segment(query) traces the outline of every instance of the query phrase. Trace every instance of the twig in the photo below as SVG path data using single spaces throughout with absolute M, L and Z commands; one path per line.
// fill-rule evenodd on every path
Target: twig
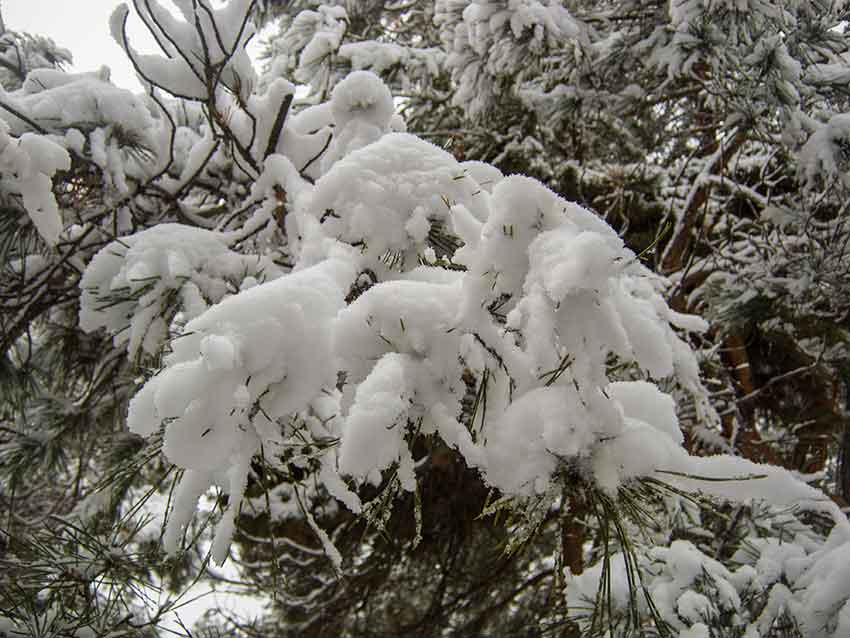
M 282 101 L 272 128 L 269 137 L 265 151 L 263 155 L 264 159 L 275 152 L 285 121 L 294 97 L 294 93 L 290 93 Z

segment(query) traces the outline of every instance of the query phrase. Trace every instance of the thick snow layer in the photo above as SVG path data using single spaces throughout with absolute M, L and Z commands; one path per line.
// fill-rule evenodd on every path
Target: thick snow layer
M 634 381 L 630 382 L 615 382 L 608 386 L 607 391 L 608 395 L 620 404 L 627 418 L 650 424 L 668 436 L 677 444 L 681 444 L 684 438 L 679 428 L 675 405 L 672 397 L 661 392 L 654 384 L 643 381 Z
M 67 74 L 51 69 L 35 69 L 28 77 L 22 89 L 4 96 L 4 100 L 17 112 L 27 114 L 28 121 L 12 115 L 6 118 L 13 134 L 26 136 L 34 124 L 52 134 L 49 139 L 60 144 L 77 157 L 94 162 L 103 172 L 103 180 L 107 192 L 115 188 L 124 196 L 131 191 L 130 179 L 137 181 L 150 178 L 157 169 L 153 162 L 162 148 L 160 163 L 167 161 L 168 154 L 162 146 L 169 141 L 170 131 L 154 118 L 144 97 L 135 95 L 110 83 L 108 69 L 104 67 L 93 73 Z
M 336 126 L 341 130 L 353 120 L 358 119 L 368 122 L 379 128 L 386 127 L 394 110 L 392 96 L 389 90 L 376 74 L 366 71 L 357 71 L 350 74 L 335 87 L 331 96 L 331 108 Z
M 178 292 L 183 300 L 181 307 L 186 319 L 192 319 L 209 304 L 219 302 L 247 276 L 269 280 L 281 274 L 279 268 L 267 259 L 233 252 L 229 249 L 226 236 L 220 233 L 178 224 L 162 224 L 110 243 L 98 252 L 87 267 L 80 284 L 82 291 L 80 317 L 80 327 L 88 332 L 103 328 L 113 334 L 116 345 L 126 345 L 132 356 L 141 348 L 152 355 L 162 347 L 166 326 L 162 326 L 155 338 L 148 338 L 152 327 L 160 326 L 162 317 L 168 313 L 169 293 Z
M 350 74 L 335 86 L 331 98 L 330 107 L 335 126 L 332 141 L 321 162 L 325 172 L 337 161 L 353 151 L 375 142 L 384 134 L 390 130 L 390 124 L 394 111 L 392 96 L 384 83 L 371 71 L 357 71 Z
M 222 485 L 233 497 L 219 538 L 214 544 L 215 558 L 223 560 L 253 454 L 264 444 L 275 444 L 283 435 L 281 425 L 335 385 L 337 372 L 331 347 L 331 324 L 342 303 L 344 291 L 354 276 L 347 264 L 330 261 L 279 279 L 247 289 L 216 304 L 186 325 L 183 336 L 172 342 L 172 351 L 166 358 L 166 369 L 148 381 L 130 403 L 128 425 L 132 432 L 148 436 L 166 422 L 163 452 L 171 462 L 193 471 L 199 483 Z M 182 510 L 168 521 L 171 535 L 178 534 L 186 518 Z M 186 486 L 188 502 L 197 499 L 196 490 Z
M 575 388 L 560 385 L 532 390 L 513 402 L 499 421 L 488 428 L 486 481 L 507 493 L 522 493 L 531 490 L 544 492 L 558 468 L 559 459 L 567 460 L 589 455 L 601 428 L 607 431 L 617 428 L 616 413 L 611 414 L 615 423 L 600 423 L 583 402 Z
M 142 99 L 128 91 L 109 83 L 108 72 L 89 73 L 72 75 L 61 73 L 65 77 L 60 80 L 53 75 L 60 72 L 39 69 L 30 74 L 22 92 L 7 95 L 5 99 L 20 112 L 25 113 L 50 130 L 89 129 L 93 126 L 107 126 L 119 123 L 124 130 L 145 140 L 147 131 L 153 126 L 153 120 Z M 14 117 L 8 117 L 13 134 L 20 134 L 31 129 L 30 125 Z
M 388 263 L 401 268 L 409 268 L 418 264 L 418 257 L 424 253 L 431 224 L 436 220 L 449 224 L 450 204 L 462 204 L 478 219 L 486 219 L 488 195 L 447 152 L 410 134 L 388 133 L 372 144 L 351 153 L 336 163 L 316 184 L 315 191 L 309 199 L 309 211 L 322 220 L 322 232 L 351 244 L 362 244 L 363 265 L 379 273 L 386 270 Z
M 462 381 L 463 367 L 459 358 L 466 348 L 462 333 L 453 334 L 461 289 L 459 282 L 447 284 L 415 281 L 391 281 L 369 290 L 340 314 L 336 328 L 336 350 L 347 376 L 350 411 L 343 433 L 340 466 L 341 470 L 363 478 L 374 467 L 368 460 L 371 454 L 381 454 L 380 470 L 396 459 L 407 459 L 406 429 L 409 422 L 415 423 L 422 434 L 438 432 L 446 443 L 459 449 L 470 465 L 481 466 L 481 453 L 473 444 L 468 431 L 455 420 L 465 388 Z M 392 419 L 367 418 L 375 409 L 375 403 L 363 385 L 395 392 L 398 403 Z M 383 453 L 376 449 L 366 456 L 365 465 L 357 450 L 368 450 L 360 439 L 386 438 Z M 398 430 L 393 434 L 384 434 L 381 429 Z M 356 394 L 350 399 L 351 388 L 356 387 Z
M 70 169 L 71 163 L 70 155 L 64 148 L 46 137 L 31 133 L 24 133 L 18 138 L 12 137 L 9 133 L 10 126 L 4 120 L 0 120 L 0 186 L 5 191 L 20 195 L 25 209 L 40 235 L 48 245 L 55 246 L 64 227 L 62 216 L 52 190 L 52 178 L 57 171 Z
M 358 385 L 354 403 L 348 415 L 339 461 L 340 472 L 365 480 L 373 471 L 381 471 L 396 463 L 398 476 L 404 488 L 413 492 L 416 483 L 413 471 L 413 459 L 406 443 L 407 423 L 416 392 L 417 366 L 410 356 L 396 353 L 386 353 L 376 364 L 365 379 Z

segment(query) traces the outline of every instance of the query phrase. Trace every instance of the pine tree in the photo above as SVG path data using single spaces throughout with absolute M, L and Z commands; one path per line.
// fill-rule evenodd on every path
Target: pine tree
M 840 113 L 846 49 L 840 7 L 813 2 L 617 3 L 462 1 L 375 3 L 176 2 L 181 20 L 153 1 L 116 8 L 110 26 L 147 88 L 139 97 L 113 86 L 104 72 L 70 75 L 57 66 L 70 57 L 45 39 L 16 36 L 2 40 L 6 91 L 0 95 L 3 344 L 0 494 L 4 507 L 0 631 L 12 635 L 153 635 L 195 580 L 223 578 L 209 563 L 234 562 L 243 587 L 272 601 L 260 627 L 227 617 L 207 624 L 240 635 L 518 635 L 843 636 L 850 628 L 846 563 L 850 534 L 846 518 L 823 494 L 787 471 L 822 472 L 837 456 L 826 437 L 841 433 L 846 331 L 843 201 L 846 117 Z M 280 21 L 261 74 L 244 51 L 259 19 Z M 125 34 L 129 19 L 141 19 L 160 45 L 161 55 L 139 55 Z

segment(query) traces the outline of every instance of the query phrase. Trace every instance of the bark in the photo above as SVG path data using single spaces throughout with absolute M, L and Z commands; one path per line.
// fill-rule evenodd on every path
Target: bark
M 568 510 L 561 524 L 561 547 L 564 566 L 569 568 L 573 575 L 580 575 L 583 571 L 583 548 L 585 537 L 585 530 L 582 521 L 587 511 L 586 505 L 579 491 L 573 491 L 569 496 Z
M 696 227 L 700 219 L 703 208 L 707 203 L 711 189 L 711 183 L 707 180 L 696 180 L 688 197 L 688 202 L 674 235 L 664 250 L 660 266 L 661 272 L 667 274 L 678 272 L 686 265 L 693 251 L 696 234 Z M 704 169 L 707 174 L 721 175 L 730 161 L 747 139 L 747 130 L 738 130 L 729 142 L 724 147 L 719 149 L 707 148 L 703 156 L 713 153 L 717 154 Z

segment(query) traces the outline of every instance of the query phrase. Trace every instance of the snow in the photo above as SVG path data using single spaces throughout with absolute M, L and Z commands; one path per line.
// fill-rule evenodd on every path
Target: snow
M 493 0 L 477 0 L 467 3 L 461 3 L 450 0 L 437 0 L 434 21 L 440 30 L 440 37 L 448 54 L 444 64 L 452 73 L 456 88 L 452 97 L 453 104 L 473 115 L 482 114 L 490 105 L 490 101 L 502 92 L 504 85 L 500 80 L 510 81 L 520 75 L 526 62 L 529 49 L 538 55 L 547 49 L 581 37 L 582 27 L 560 3 L 535 0 L 513 0 L 509 2 L 500 2 Z
M 149 354 L 157 352 L 163 343 L 163 338 L 145 341 L 155 319 L 165 311 L 167 298 L 171 291 L 178 291 L 185 301 L 182 308 L 185 319 L 191 319 L 206 308 L 207 303 L 220 301 L 246 276 L 272 278 L 280 274 L 279 268 L 267 259 L 242 255 L 229 250 L 227 235 L 179 224 L 161 224 L 107 244 L 93 257 L 86 270 L 80 284 L 82 290 L 80 318 L 81 329 L 90 332 L 103 327 L 113 334 L 116 345 L 126 345 L 129 353 L 134 356 L 142 347 Z
M 175 554 L 180 547 L 183 535 L 196 509 L 198 501 L 210 485 L 209 478 L 202 473 L 186 470 L 183 474 L 174 494 L 170 510 L 167 515 L 168 524 L 162 539 L 164 549 L 171 554 Z
M 826 124 L 821 124 L 799 151 L 798 160 L 798 171 L 809 189 L 814 188 L 818 180 L 827 181 L 831 178 L 836 177 L 845 185 L 850 184 L 850 175 L 847 171 L 846 160 L 843 159 L 843 146 L 847 144 L 850 139 L 850 114 L 833 115 Z
M 843 529 L 850 530 L 850 525 L 834 503 L 819 490 L 804 483 L 782 468 L 765 464 L 755 463 L 746 459 L 729 455 L 720 455 L 704 457 L 691 457 L 679 448 L 672 449 L 666 465 L 657 467 L 666 481 L 688 491 L 698 491 L 719 498 L 737 502 L 750 502 L 754 500 L 761 500 L 779 507 L 793 506 L 831 516 L 837 525 Z
M 84 277 L 83 328 L 105 327 L 154 351 L 160 339 L 143 339 L 160 309 L 154 302 L 169 290 L 180 290 L 186 325 L 171 343 L 164 370 L 148 381 L 130 405 L 130 429 L 148 435 L 165 421 L 165 454 L 172 461 L 238 493 L 239 477 L 223 475 L 251 450 L 283 444 L 289 434 L 278 425 L 295 416 L 307 423 L 316 400 L 331 401 L 330 435 L 339 436 L 339 448 L 322 461 L 321 480 L 355 512 L 362 506 L 338 475 L 364 482 L 392 470 L 406 490 L 416 489 L 415 463 L 409 448 L 414 433 L 438 435 L 505 494 L 528 495 L 548 488 L 567 464 L 576 464 L 607 489 L 615 490 L 626 479 L 652 473 L 682 441 L 671 399 L 650 382 L 610 382 L 604 368 L 611 353 L 660 377 L 697 366 L 669 323 L 702 330 L 703 324 L 668 310 L 649 275 L 606 223 L 526 177 L 507 177 L 481 163 L 458 163 L 450 154 L 409 134 L 388 132 L 394 109 L 389 91 L 373 73 L 356 71 L 334 89 L 329 111 L 313 109 L 292 119 L 295 130 L 305 131 L 333 120 L 333 138 L 314 186 L 302 179 L 287 156 L 270 155 L 251 194 L 256 202 L 276 195 L 274 185 L 284 186 L 295 209 L 285 220 L 297 261 L 291 275 L 268 268 L 270 283 L 254 283 L 263 269 L 230 252 L 227 234 L 180 227 L 159 227 L 127 237 L 96 255 Z M 465 369 L 480 377 L 489 369 L 487 436 L 478 440 L 458 418 L 465 393 Z M 434 223 L 456 232 L 466 245 L 453 256 L 468 272 L 418 265 L 441 260 L 429 244 Z M 134 311 L 134 298 L 106 308 L 97 301 L 124 289 L 140 293 L 148 313 Z M 510 333 L 503 330 L 484 309 L 503 297 Z M 344 308 L 341 300 L 367 272 L 374 284 Z M 342 393 L 334 396 L 337 370 L 346 372 Z M 689 379 L 690 389 L 700 394 L 698 379 Z M 127 314 L 136 316 L 125 331 Z
M 128 436 L 153 437 L 179 474 L 162 538 L 168 552 L 178 553 L 204 495 L 228 496 L 210 546 L 213 561 L 226 562 L 242 506 L 266 507 L 249 487 L 259 458 L 281 476 L 307 476 L 271 487 L 271 520 L 296 516 L 311 528 L 333 566 L 340 575 L 346 561 L 309 507 L 318 500 L 331 511 L 373 512 L 366 499 L 384 484 L 416 495 L 431 442 L 447 446 L 520 519 L 536 506 L 554 517 L 576 482 L 612 500 L 665 482 L 671 489 L 663 504 L 692 527 L 654 530 L 635 556 L 616 553 L 627 545 L 612 535 L 610 571 L 599 562 L 565 578 L 567 603 L 575 610 L 595 599 L 607 573 L 615 617 L 635 601 L 644 620 L 652 614 L 643 590 L 630 590 L 628 569 L 636 569 L 673 636 L 709 638 L 719 618 L 736 635 L 759 638 L 792 619 L 804 638 L 850 636 L 850 525 L 845 514 L 803 477 L 730 454 L 693 458 L 685 448 L 685 435 L 733 451 L 718 425 L 693 346 L 709 322 L 667 306 L 672 283 L 652 273 L 597 214 L 562 198 L 536 180 L 455 156 L 406 131 L 402 114 L 422 108 L 416 99 L 394 97 L 380 73 L 412 95 L 443 91 L 448 70 L 461 122 L 488 127 L 486 115 L 514 97 L 538 109 L 537 133 L 557 137 L 560 129 L 546 119 L 565 103 L 590 105 L 608 96 L 627 109 L 674 95 L 664 92 L 696 74 L 714 100 L 729 59 L 704 67 L 703 28 L 742 55 L 733 72 L 754 105 L 764 104 L 763 91 L 782 107 L 769 117 L 792 156 L 813 210 L 831 210 L 834 186 L 849 186 L 850 115 L 834 112 L 824 86 L 847 84 L 846 54 L 826 48 L 802 64 L 798 6 L 779 8 L 762 0 L 671 0 L 655 14 L 669 25 L 641 35 L 622 27 L 620 13 L 581 24 L 556 0 L 437 0 L 433 7 L 443 49 L 403 47 L 400 40 L 350 42 L 349 3 L 312 3 L 291 22 L 266 75 L 255 75 L 243 47 L 255 30 L 246 18 L 253 1 L 175 0 L 178 16 L 161 0 L 136 4 L 139 16 L 161 43 L 159 55 L 141 55 L 125 41 L 126 5 L 113 13 L 112 34 L 133 56 L 151 94 L 137 97 L 112 85 L 106 68 L 79 74 L 35 68 L 16 91 L 4 92 L 0 126 L 0 186 L 19 224 L 40 234 L 33 254 L 10 254 L 6 270 L 33 289 L 62 270 L 82 272 L 79 328 L 113 339 L 112 359 L 139 376 L 127 413 Z M 706 223 L 731 238 L 727 252 L 709 250 L 711 258 L 739 259 L 757 273 L 720 311 L 787 293 L 806 305 L 815 290 L 838 284 L 764 258 L 749 231 L 727 225 L 712 207 L 731 190 L 755 206 L 751 223 L 766 229 L 760 241 L 802 261 L 823 253 L 807 251 L 794 226 L 834 229 L 819 216 L 808 220 L 783 179 L 781 193 L 734 183 L 730 171 L 782 167 L 766 136 L 749 136 L 742 155 L 724 167 L 731 136 L 709 157 L 682 158 L 680 169 L 697 186 L 683 189 L 659 168 L 648 173 L 675 216 L 711 184 Z M 583 84 L 638 36 L 644 67 L 658 74 L 662 86 Z M 739 535 L 723 539 L 675 489 L 730 503 Z M 553 184 L 566 175 L 544 157 L 536 137 L 495 150 L 500 162 L 520 148 Z M 90 519 L 112 505 L 106 492 L 90 494 L 74 514 Z M 796 343 L 823 362 L 834 356 L 811 337 Z M 597 165 L 575 162 L 603 190 L 611 185 Z M 755 122 L 734 109 L 722 116 L 726 128 Z M 546 69 L 571 72 L 537 84 L 534 59 Z M 740 24 L 766 24 L 764 37 L 747 40 Z M 728 274 L 712 273 L 707 282 L 720 288 L 739 285 Z M 69 312 L 64 298 L 44 316 L 51 323 Z M 630 163 L 618 169 L 620 178 L 644 167 Z M 602 547 L 588 542 L 585 556 L 600 557 Z M 304 93 L 281 74 L 311 86 Z M 691 274 L 713 266 L 696 261 Z M 688 301 L 707 301 L 706 289 Z
M 344 264 L 330 261 L 268 283 L 254 286 L 217 304 L 187 324 L 183 336 L 172 342 L 172 352 L 165 358 L 167 368 L 147 382 L 131 403 L 127 421 L 131 431 L 146 435 L 156 430 L 160 422 L 167 421 L 163 450 L 168 460 L 194 472 L 198 482 L 222 484 L 233 494 L 233 507 L 238 507 L 250 459 L 262 443 L 273 443 L 275 438 L 272 419 L 282 419 L 307 408 L 311 400 L 335 385 L 336 373 L 330 348 L 330 323 L 342 301 L 342 290 L 353 276 Z M 223 559 L 226 540 L 218 543 L 217 557 Z M 183 524 L 177 517 L 169 526 Z M 249 402 L 260 410 L 245 409 Z M 225 527 L 223 539 L 230 533 Z
M 349 153 L 376 141 L 389 130 L 394 108 L 392 97 L 386 85 L 371 71 L 357 71 L 350 74 L 334 87 L 331 98 L 331 111 L 335 126 L 332 143 L 322 161 L 323 170 L 327 171 L 334 163 Z
M 720 615 L 740 608 L 747 581 L 704 553 L 690 541 L 676 540 L 667 547 L 653 547 L 645 554 L 631 557 L 628 562 L 645 589 L 635 592 L 635 600 L 642 615 L 648 612 L 647 594 L 661 619 L 681 636 L 698 637 L 709 636 L 707 622 L 710 626 Z M 601 562 L 587 569 L 580 575 L 568 577 L 566 592 L 568 604 L 577 607 L 595 600 L 604 568 Z M 617 552 L 610 558 L 611 602 L 615 614 L 624 614 L 632 600 L 628 582 L 626 558 L 622 552 Z
M 696 623 L 690 627 L 681 630 L 678 635 L 678 638 L 710 638 L 710 634 L 709 627 L 702 623 Z
M 699 621 L 710 617 L 711 607 L 711 601 L 705 596 L 693 591 L 685 591 L 676 602 L 678 612 L 681 617 L 692 623 L 699 623 Z M 693 625 L 690 631 L 694 630 Z
M 833 531 L 824 549 L 814 554 L 804 574 L 794 581 L 797 588 L 802 588 L 802 593 L 799 597 L 800 608 L 796 610 L 795 616 L 801 619 L 806 636 L 820 636 L 826 627 L 833 624 L 836 637 L 845 634 L 841 633 L 850 626 L 847 622 L 850 615 L 850 538 L 846 534 L 840 541 L 837 532 Z
M 404 489 L 414 491 L 416 483 L 413 473 L 413 460 L 405 440 L 407 422 L 415 394 L 416 368 L 409 355 L 388 353 L 380 358 L 368 375 L 358 386 L 352 407 L 349 411 L 340 452 L 339 465 L 340 472 L 364 480 L 375 470 L 381 471 L 396 463 L 398 476 Z
M 353 381 L 363 377 L 363 370 L 383 354 L 390 351 L 413 355 L 433 364 L 436 371 L 441 372 L 450 366 L 455 368 L 460 345 L 460 335 L 455 336 L 449 331 L 456 326 L 456 312 L 460 302 L 461 288 L 457 283 L 433 283 L 425 281 L 402 281 L 387 281 L 367 291 L 340 313 L 335 328 L 335 348 L 345 368 L 352 376 Z
M 309 200 L 310 213 L 322 220 L 322 232 L 350 244 L 362 242 L 363 265 L 379 273 L 388 270 L 385 255 L 391 253 L 397 254 L 398 266 L 410 268 L 424 251 L 425 245 L 421 225 L 432 220 L 448 221 L 449 211 L 446 202 L 462 203 L 479 218 L 486 216 L 486 196 L 472 179 L 461 177 L 465 174 L 452 156 L 436 146 L 405 133 L 386 133 L 373 143 L 354 151 L 336 163 L 318 180 Z M 354 118 L 347 126 L 355 126 L 360 121 Z M 364 116 L 372 120 L 376 118 L 367 112 Z M 383 117 L 390 115 L 384 110 Z
M 119 5 L 112 14 L 110 24 L 113 37 L 134 61 L 140 79 L 144 84 L 158 86 L 174 95 L 202 101 L 207 100 L 208 88 L 202 65 L 221 66 L 218 82 L 246 100 L 257 79 L 244 45 L 254 34 L 253 26 L 246 17 L 251 3 L 244 0 L 232 1 L 218 10 L 206 0 L 200 0 L 207 10 L 198 12 L 197 22 L 192 3 L 181 0 L 176 4 L 183 16 L 181 21 L 156 0 L 151 0 L 144 3 L 133 3 L 139 16 L 154 36 L 164 55 L 140 54 L 125 37 L 124 26 L 130 12 L 126 4 Z
M 12 115 L 6 121 L 12 135 L 19 135 L 22 142 L 28 136 L 38 137 L 38 156 L 51 157 L 48 144 L 61 145 L 67 159 L 53 160 L 52 164 L 66 170 L 70 168 L 70 156 L 74 155 L 84 163 L 90 161 L 103 170 L 103 182 L 108 191 L 115 189 L 124 197 L 130 193 L 130 182 L 149 178 L 156 168 L 148 162 L 162 141 L 162 128 L 152 115 L 144 99 L 110 83 L 108 69 L 102 67 L 99 71 L 91 73 L 67 74 L 51 69 L 37 69 L 29 76 L 22 89 L 5 95 L 3 100 L 17 112 L 28 114 L 27 121 Z M 51 197 L 39 195 L 49 183 L 35 175 L 27 192 L 32 209 L 42 211 L 36 214 L 45 231 L 52 237 L 59 225 L 52 211 Z M 49 133 L 44 136 L 31 132 L 34 125 Z
M 584 290 L 600 290 L 604 289 L 615 265 L 615 259 L 618 255 L 617 247 L 609 246 L 604 237 L 592 232 L 581 232 L 577 234 L 571 229 L 559 229 L 540 234 L 528 249 L 531 259 L 527 281 L 539 282 L 552 301 L 560 303 L 569 295 Z
M 348 18 L 343 6 L 320 5 L 316 11 L 306 10 L 299 12 L 282 38 L 282 46 L 286 52 L 298 52 L 298 63 L 293 76 L 296 81 L 310 85 L 313 92 L 320 92 L 327 88 L 327 73 L 323 66 L 334 52 L 338 50 L 347 29 Z M 292 64 L 287 60 L 287 66 Z
M 596 598 L 604 567 L 602 561 L 587 568 L 579 575 L 567 574 L 568 578 L 566 582 L 566 598 L 569 606 L 577 610 L 591 606 Z M 622 552 L 617 552 L 609 557 L 608 570 L 610 570 L 611 602 L 619 608 L 624 608 L 628 603 L 630 596 L 627 577 L 625 557 Z
M 799 569 L 792 569 L 793 564 L 801 565 L 802 560 L 805 556 L 805 550 L 799 545 L 793 542 L 780 544 L 777 539 L 767 538 L 757 545 L 760 555 L 755 564 L 755 569 L 762 585 L 771 585 L 784 579 L 791 582 L 796 581 L 799 576 Z
M 109 82 L 108 73 L 100 72 L 69 75 L 59 82 L 53 75 L 43 76 L 48 70 L 39 70 L 27 77 L 33 82 L 21 91 L 5 97 L 16 110 L 25 113 L 50 130 L 87 129 L 94 125 L 104 127 L 119 122 L 123 128 L 145 140 L 147 130 L 153 126 L 153 120 L 142 99 L 129 91 L 115 86 Z M 28 124 L 13 116 L 8 119 L 13 134 L 19 135 L 31 128 Z
M 678 424 L 675 402 L 671 396 L 660 391 L 656 385 L 645 381 L 633 381 L 629 382 L 616 382 L 609 385 L 606 392 L 611 398 L 619 403 L 628 419 L 650 424 L 678 444 L 682 444 L 684 439 Z
M 340 58 L 349 59 L 352 70 L 370 70 L 377 74 L 381 74 L 391 69 L 398 68 L 414 73 L 420 69 L 431 75 L 437 76 L 445 56 L 441 50 L 432 48 L 426 49 L 399 46 L 392 43 L 372 41 L 362 41 L 342 44 L 337 53 Z
M 390 91 L 374 73 L 361 69 L 337 84 L 329 101 L 289 116 L 275 147 L 263 158 L 272 121 L 295 87 L 282 79 L 247 97 L 248 110 L 232 120 L 233 131 L 259 160 L 247 201 L 255 207 L 240 230 L 227 232 L 166 223 L 113 240 L 92 259 L 83 275 L 80 326 L 88 331 L 104 328 L 131 354 L 162 355 L 162 369 L 146 380 L 129 405 L 128 427 L 144 437 L 163 430 L 163 454 L 184 471 L 168 524 L 166 546 L 175 552 L 200 495 L 212 485 L 231 495 L 211 550 L 217 563 L 226 560 L 252 457 L 260 451 L 273 463 L 281 449 L 296 449 L 296 462 L 312 467 L 319 484 L 353 512 L 363 511 L 358 486 L 392 477 L 409 493 L 417 489 L 417 462 L 412 451 L 417 436 L 437 436 L 494 488 L 519 502 L 559 492 L 572 472 L 612 495 L 635 478 L 653 477 L 683 488 L 743 503 L 762 498 L 776 505 L 798 505 L 839 517 L 819 493 L 782 470 L 727 456 L 692 458 L 684 449 L 673 392 L 689 392 L 703 420 L 715 419 L 695 356 L 682 333 L 706 331 L 706 321 L 672 311 L 663 300 L 666 282 L 649 272 L 604 220 L 526 176 L 507 176 L 478 161 L 461 163 L 445 151 L 408 133 L 393 132 L 395 109 Z M 668 572 L 657 572 L 653 592 L 681 630 L 698 635 L 716 600 L 733 608 L 745 575 L 735 576 L 688 545 L 676 543 L 656 557 Z M 566 30 L 559 17 L 537 3 L 523 3 L 510 17 L 489 13 L 487 26 L 507 33 Z M 216 147 L 214 134 L 181 127 L 176 134 L 184 151 L 177 163 L 182 183 L 196 173 Z M 283 232 L 292 264 L 284 269 L 262 254 L 242 254 L 235 247 L 270 221 Z M 761 567 L 768 574 L 774 559 L 789 579 L 807 573 L 800 554 L 774 555 L 765 549 Z M 469 377 L 486 401 L 486 415 L 463 416 Z M 168 73 L 192 73 L 179 59 L 142 62 L 164 82 Z M 706 569 L 714 577 L 715 599 L 690 589 Z M 331 28 L 344 13 L 323 8 L 311 29 Z M 310 522 L 336 566 L 343 559 L 314 520 Z M 111 162 L 106 138 L 93 136 L 99 162 Z M 590 591 L 594 571 L 573 580 L 573 593 Z M 818 591 L 807 602 L 813 609 L 837 603 Z M 187 46 L 196 46 L 194 28 L 175 26 Z M 469 20 L 485 21 L 483 4 L 469 5 Z M 441 232 L 461 247 L 447 249 L 434 239 Z M 255 129 L 247 124 L 249 111 L 264 120 Z M 233 97 L 220 94 L 216 99 L 237 109 Z M 262 242 L 279 241 L 267 230 Z
M 71 165 L 71 158 L 65 149 L 49 139 L 33 133 L 24 133 L 17 139 L 9 134 L 10 128 L 5 120 L 0 120 L 0 168 L 2 172 L 0 184 L 6 191 L 20 195 L 25 209 L 43 240 L 50 246 L 55 246 L 65 225 L 52 190 L 52 178 L 57 171 L 68 170 Z
M 548 488 L 552 477 L 558 469 L 559 458 L 570 459 L 588 455 L 597 439 L 598 428 L 612 429 L 610 424 L 598 424 L 575 389 L 567 386 L 554 386 L 532 390 L 513 402 L 501 418 L 488 429 L 486 478 L 489 483 L 506 493 L 519 494 L 535 491 L 541 492 Z

